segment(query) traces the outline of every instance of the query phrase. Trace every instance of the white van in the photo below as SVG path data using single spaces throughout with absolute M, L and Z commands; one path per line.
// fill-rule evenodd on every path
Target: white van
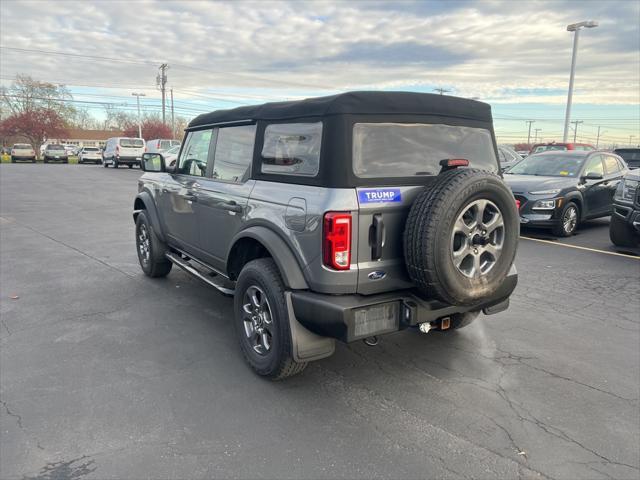
M 179 140 L 171 139 L 155 139 L 146 141 L 147 151 L 149 153 L 162 153 L 171 148 L 182 144 Z
M 146 150 L 145 141 L 141 138 L 115 137 L 107 139 L 103 154 L 103 164 L 105 168 L 112 164 L 115 169 L 121 164 L 126 164 L 131 168 L 135 165 L 140 165 L 141 159 Z

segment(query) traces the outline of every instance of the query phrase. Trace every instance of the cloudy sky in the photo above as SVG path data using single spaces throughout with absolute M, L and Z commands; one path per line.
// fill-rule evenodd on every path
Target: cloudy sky
M 38 79 L 68 85 L 77 101 L 100 117 L 105 102 L 125 111 L 135 108 L 131 91 L 144 91 L 143 108 L 148 111 L 158 111 L 160 92 L 154 87 L 159 64 L 168 63 L 168 87 L 173 87 L 177 114 L 191 118 L 203 111 L 265 101 L 312 96 L 356 89 L 408 90 L 429 92 L 442 87 L 451 95 L 480 98 L 493 106 L 499 140 L 509 144 L 527 138 L 527 119 L 535 120 L 539 138 L 561 140 L 573 35 L 565 30 L 567 24 L 589 19 L 598 20 L 600 27 L 581 31 L 574 99 L 574 120 L 584 120 L 577 133 L 580 140 L 594 142 L 599 125 L 605 142 L 623 144 L 640 140 L 640 2 L 634 0 L 526 1 L 444 1 L 440 2 L 324 1 L 253 2 L 147 1 L 4 1 L 0 2 L 0 81 L 5 85 L 20 72 Z

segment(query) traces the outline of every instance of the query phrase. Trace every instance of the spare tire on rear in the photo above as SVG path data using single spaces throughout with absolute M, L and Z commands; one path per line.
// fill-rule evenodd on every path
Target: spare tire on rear
M 406 223 L 404 235 L 404 252 L 408 274 L 422 295 L 455 305 L 472 305 L 480 302 L 496 292 L 509 272 L 516 254 L 519 233 L 519 220 L 514 198 L 510 190 L 498 175 L 485 171 L 464 168 L 452 170 L 442 173 L 417 197 L 412 206 Z

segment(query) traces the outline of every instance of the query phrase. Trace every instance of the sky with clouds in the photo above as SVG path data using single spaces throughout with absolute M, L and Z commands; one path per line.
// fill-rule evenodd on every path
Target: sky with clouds
M 593 142 L 599 125 L 605 142 L 623 144 L 640 140 L 640 2 L 635 0 L 491 1 L 402 2 L 362 1 L 208 2 L 188 1 L 26 1 L 4 0 L 0 3 L 0 81 L 6 85 L 18 73 L 69 86 L 75 98 L 99 117 L 106 102 L 127 111 L 135 107 L 131 91 L 144 91 L 143 109 L 157 112 L 160 94 L 155 85 L 158 64 L 168 62 L 168 86 L 173 88 L 177 114 L 190 118 L 203 111 L 265 101 L 306 97 L 356 89 L 408 90 L 430 92 L 441 87 L 454 96 L 477 97 L 493 106 L 499 140 L 509 144 L 527 138 L 527 119 L 535 120 L 541 139 L 561 140 L 573 35 L 566 31 L 567 24 L 589 19 L 597 20 L 600 27 L 581 31 L 575 87 L 573 120 L 583 120 L 577 138 Z

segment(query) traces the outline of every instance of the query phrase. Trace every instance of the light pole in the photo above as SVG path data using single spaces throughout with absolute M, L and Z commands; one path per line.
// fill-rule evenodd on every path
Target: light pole
M 563 142 L 566 143 L 567 141 L 569 126 L 571 110 L 572 99 L 574 80 L 579 34 L 580 28 L 593 28 L 598 26 L 598 22 L 590 20 L 591 21 L 585 21 L 573 24 L 567 26 L 567 31 L 574 32 L 574 37 L 570 78 L 567 102 L 563 138 Z
M 141 123 L 140 102 L 140 97 L 143 96 L 147 96 L 143 93 L 132 93 L 132 96 L 136 96 L 137 98 L 137 103 L 138 123 L 138 128 L 139 138 L 142 138 L 141 127 Z

